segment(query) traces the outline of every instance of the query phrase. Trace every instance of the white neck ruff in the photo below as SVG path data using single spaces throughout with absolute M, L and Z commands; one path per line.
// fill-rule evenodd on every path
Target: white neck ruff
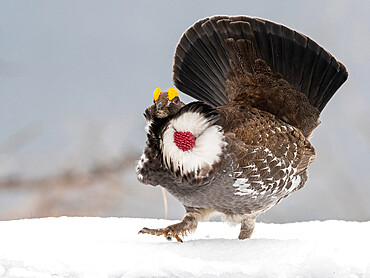
M 182 176 L 193 172 L 197 178 L 202 178 L 207 177 L 214 164 L 220 161 L 220 157 L 223 149 L 226 144 L 222 128 L 217 125 L 211 125 L 205 116 L 197 112 L 189 111 L 170 121 L 163 134 L 163 138 L 161 142 L 161 146 L 163 153 L 163 158 L 168 167 L 175 172 L 179 170 Z M 185 151 L 182 150 L 177 147 L 174 141 L 174 131 L 185 132 L 191 132 L 195 138 L 195 145 L 191 150 Z

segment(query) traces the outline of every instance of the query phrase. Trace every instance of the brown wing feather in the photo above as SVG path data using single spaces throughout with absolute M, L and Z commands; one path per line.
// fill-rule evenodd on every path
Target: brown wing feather
M 234 176 L 236 180 L 235 186 L 240 195 L 254 192 L 260 194 L 262 192 L 287 194 L 301 186 L 301 181 L 305 180 L 304 175 L 309 164 L 312 163 L 315 157 L 315 150 L 303 134 L 296 128 L 283 122 L 273 115 L 244 105 L 231 106 L 231 104 L 218 108 L 223 114 L 225 135 L 228 139 L 230 150 L 236 156 L 237 166 L 234 167 Z

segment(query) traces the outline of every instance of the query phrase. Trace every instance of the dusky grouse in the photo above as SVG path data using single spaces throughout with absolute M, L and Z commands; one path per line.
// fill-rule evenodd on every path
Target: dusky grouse
M 308 37 L 287 27 L 267 20 L 242 16 L 216 16 L 199 20 L 183 34 L 176 48 L 173 69 L 173 78 L 175 86 L 184 93 L 199 100 L 186 105 L 180 101 L 177 90 L 172 87 L 163 92 L 158 88 L 154 93 L 154 103 L 144 113 L 147 123 L 147 140 L 145 149 L 137 167 L 137 176 L 142 183 L 162 186 L 183 204 L 187 214 L 181 222 L 162 229 L 143 228 L 140 233 L 163 235 L 168 239 L 176 238 L 179 242 L 187 232 L 195 230 L 198 222 L 207 219 L 214 211 L 226 215 L 225 220 L 241 223 L 239 239 L 249 238 L 253 231 L 256 217 L 278 203 L 293 192 L 303 187 L 308 177 L 307 167 L 314 161 L 316 153 L 309 140 L 312 131 L 318 126 L 320 113 L 334 94 L 347 78 L 347 69 L 329 53 Z

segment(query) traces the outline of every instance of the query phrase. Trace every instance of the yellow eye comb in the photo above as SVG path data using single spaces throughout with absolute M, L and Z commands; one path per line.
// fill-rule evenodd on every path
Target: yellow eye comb
M 161 91 L 161 89 L 160 88 L 156 88 L 153 93 L 154 101 L 157 101 L 160 95 Z
M 167 91 L 168 95 L 168 99 L 171 100 L 174 98 L 179 96 L 178 91 L 174 88 L 168 88 Z

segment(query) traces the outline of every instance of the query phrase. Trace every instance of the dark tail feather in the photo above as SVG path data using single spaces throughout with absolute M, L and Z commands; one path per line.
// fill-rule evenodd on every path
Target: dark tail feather
M 259 58 L 265 61 L 273 72 L 281 73 L 286 80 L 298 91 L 306 95 L 310 103 L 321 112 L 330 99 L 347 78 L 348 74 L 344 66 L 325 50 L 316 43 L 307 37 L 282 25 L 261 19 L 242 16 L 233 17 L 223 16 L 217 16 L 200 20 L 186 31 L 180 40 L 175 53 L 174 74 L 173 78 L 176 86 L 185 93 L 199 100 L 205 101 L 214 106 L 224 105 L 234 97 L 226 95 L 225 84 L 230 74 L 235 75 L 235 70 L 245 74 L 249 73 L 253 74 L 254 60 Z

